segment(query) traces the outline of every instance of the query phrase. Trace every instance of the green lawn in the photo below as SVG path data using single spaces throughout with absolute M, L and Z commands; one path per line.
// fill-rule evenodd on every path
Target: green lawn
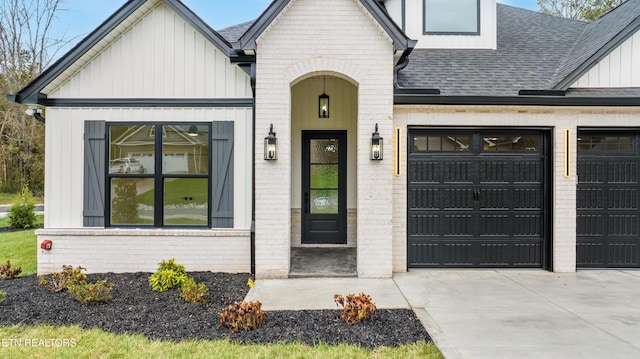
M 36 258 L 37 254 L 37 239 L 34 230 L 27 230 L 25 231 L 0 233 L 0 264 L 5 264 L 7 260 L 10 260 L 12 268 L 22 267 L 22 270 L 21 276 L 35 274 L 37 270 Z
M 115 335 L 96 329 L 85 330 L 77 326 L 65 327 L 40 326 L 24 326 L 0 327 L 0 337 L 5 339 L 0 351 L 5 357 L 44 358 L 95 358 L 99 357 L 110 358 L 154 358 L 158 357 L 175 358 L 326 358 L 442 358 L 438 349 L 432 344 L 422 342 L 393 348 L 382 347 L 372 351 L 355 346 L 345 345 L 332 346 L 324 345 L 309 346 L 302 344 L 281 344 L 247 345 L 235 344 L 222 340 L 211 341 L 201 340 L 185 341 L 177 343 L 166 341 L 151 341 L 141 335 Z M 38 346 L 47 342 L 34 342 L 33 339 L 53 339 L 48 347 Z M 25 346 L 25 340 L 28 340 L 29 346 Z M 17 346 L 21 339 L 22 347 Z M 12 343 L 6 339 L 15 339 Z M 56 347 L 55 339 L 59 339 Z
M 12 204 L 17 195 L 18 194 L 0 193 L 0 205 L 8 204 Z M 34 198 L 35 202 L 39 204 L 43 202 L 42 198 Z

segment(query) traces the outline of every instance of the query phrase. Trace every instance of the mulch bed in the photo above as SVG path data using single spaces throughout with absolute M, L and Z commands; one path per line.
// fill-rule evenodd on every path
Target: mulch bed
M 409 310 L 378 310 L 374 320 L 350 325 L 339 320 L 339 310 L 301 311 L 282 311 L 268 312 L 265 326 L 252 331 L 233 333 L 218 322 L 217 312 L 229 304 L 243 299 L 248 291 L 247 280 L 250 274 L 236 274 L 201 272 L 188 273 L 198 282 L 205 282 L 211 294 L 207 303 L 201 304 L 187 303 L 180 298 L 178 291 L 153 292 L 147 283 L 150 273 L 94 274 L 87 276 L 90 282 L 105 279 L 115 284 L 112 291 L 113 299 L 110 303 L 83 305 L 66 292 L 53 293 L 39 286 L 35 275 L 8 280 L 0 280 L 0 289 L 6 292 L 5 301 L 0 304 L 0 325 L 30 324 L 47 324 L 55 326 L 76 324 L 86 328 L 96 327 L 111 333 L 141 333 L 151 339 L 179 341 L 190 339 L 224 339 L 244 343 L 302 342 L 312 345 L 320 342 L 329 344 L 348 343 L 370 348 L 381 346 L 393 346 L 421 341 L 430 341 L 430 337 L 413 312 Z

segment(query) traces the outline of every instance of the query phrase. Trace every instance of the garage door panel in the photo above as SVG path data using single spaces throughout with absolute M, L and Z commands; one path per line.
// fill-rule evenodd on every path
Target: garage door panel
M 637 211 L 638 209 L 638 190 L 635 188 L 615 188 L 608 190 L 608 209 L 630 210 Z
M 601 159 L 595 160 L 588 160 L 580 159 L 577 166 L 578 178 L 581 183 L 605 183 L 605 167 L 604 167 Z
M 543 210 L 543 188 L 515 188 L 514 191 L 513 205 L 515 210 Z
M 446 188 L 440 191 L 442 195 L 443 210 L 473 210 L 474 206 L 474 190 L 470 188 Z
M 637 171 L 637 160 L 627 161 L 620 161 L 618 157 L 618 161 L 613 163 L 609 162 L 607 168 L 607 179 L 609 183 L 630 184 L 638 184 Z
M 409 208 L 412 210 L 424 210 L 426 209 L 437 210 L 441 208 L 440 196 L 441 188 L 409 188 Z
M 514 225 L 514 229 L 513 236 L 518 237 L 533 237 L 541 239 L 545 238 L 544 237 L 544 220 L 542 214 L 538 213 L 529 214 L 523 213 L 514 215 L 513 219 Z
M 594 209 L 605 209 L 604 192 L 604 188 L 577 188 L 577 209 L 581 210 Z
M 636 266 L 640 265 L 639 256 L 639 246 L 637 241 L 629 242 L 616 241 L 608 244 L 608 253 L 609 255 L 608 262 L 613 265 L 620 266 Z
M 543 184 L 544 178 L 544 170 L 543 172 L 544 165 L 542 160 L 538 159 L 534 161 L 518 161 L 514 162 L 514 170 L 513 183 L 532 183 Z
M 409 183 L 420 184 L 433 184 L 442 183 L 442 179 L 443 175 L 441 168 L 441 161 L 417 160 L 410 163 L 408 167 L 408 177 Z
M 582 268 L 625 268 L 640 267 L 638 256 L 638 248 L 640 244 L 639 222 L 640 216 L 640 190 L 638 166 L 640 165 L 640 134 L 619 136 L 608 133 L 596 133 L 584 130 L 579 135 L 578 150 L 577 227 L 577 267 Z
M 417 131 L 410 133 L 408 175 L 408 265 L 413 268 L 426 267 L 542 267 L 545 263 L 544 259 L 546 234 L 545 199 L 546 161 L 542 135 L 518 136 L 483 136 L 480 132 L 444 136 L 428 131 Z M 459 137 L 465 139 L 464 144 L 469 146 L 462 151 L 454 151 L 442 144 Z M 525 146 L 519 141 L 526 137 L 536 146 Z M 410 142 L 420 137 L 419 145 Z M 441 171 L 428 175 L 427 171 Z
M 457 237 L 466 236 L 470 237 L 474 235 L 475 228 L 474 227 L 474 216 L 470 214 L 451 214 L 447 213 L 441 217 L 443 220 L 441 228 L 442 234 L 445 237 Z
M 637 225 L 638 221 L 638 216 L 634 214 L 611 214 L 608 219 L 609 225 L 607 234 L 609 238 L 616 237 L 637 237 L 638 235 Z
M 474 182 L 471 176 L 475 173 L 475 169 L 471 161 L 458 161 L 450 160 L 443 163 L 442 165 L 444 169 L 443 173 L 442 182 L 444 184 L 469 184 Z

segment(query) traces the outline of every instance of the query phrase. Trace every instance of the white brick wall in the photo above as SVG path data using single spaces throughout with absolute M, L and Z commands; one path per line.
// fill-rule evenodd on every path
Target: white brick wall
M 164 260 L 174 258 L 189 271 L 202 271 L 244 273 L 250 272 L 250 232 L 246 230 L 227 229 L 223 230 L 165 230 L 119 229 L 42 229 L 35 232 L 38 236 L 38 275 L 60 271 L 63 265 L 81 266 L 87 269 L 87 273 L 116 272 L 152 272 L 157 270 L 158 263 Z M 51 251 L 40 250 L 40 243 L 44 240 L 51 240 L 53 244 Z
M 552 129 L 553 178 L 552 182 L 553 200 L 553 219 L 552 232 L 553 270 L 559 272 L 571 272 L 576 270 L 576 193 L 577 177 L 576 168 L 577 154 L 576 137 L 578 127 L 596 126 L 601 127 L 640 126 L 640 109 L 628 108 L 589 108 L 489 106 L 394 106 L 394 126 L 402 128 L 402 139 L 401 152 L 402 176 L 394 178 L 393 227 L 393 271 L 406 271 L 406 264 L 407 182 L 406 170 L 407 158 L 407 126 L 460 126 L 497 127 L 532 126 L 543 127 Z M 570 160 L 569 177 L 564 176 L 564 130 L 569 130 Z
M 391 151 L 387 151 L 388 159 L 380 162 L 369 161 L 370 140 L 375 124 L 379 122 L 381 137 L 392 139 L 393 91 L 393 50 L 391 40 L 357 0 L 293 0 L 257 41 L 256 138 L 256 273 L 258 278 L 287 277 L 289 270 L 290 240 L 291 152 L 301 150 L 291 147 L 291 86 L 298 81 L 316 75 L 329 74 L 349 80 L 358 86 L 357 201 L 358 274 L 363 277 L 389 277 L 392 273 L 391 223 L 392 179 Z M 263 161 L 263 141 L 272 123 L 278 138 L 278 161 Z

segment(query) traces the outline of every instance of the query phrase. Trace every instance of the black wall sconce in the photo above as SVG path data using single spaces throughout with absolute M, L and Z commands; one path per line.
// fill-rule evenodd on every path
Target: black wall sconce
M 330 116 L 330 99 L 325 90 L 326 80 L 326 75 L 323 79 L 323 92 L 319 97 L 319 118 L 329 118 Z
M 383 160 L 383 138 L 379 136 L 378 128 L 378 124 L 376 123 L 375 127 L 375 131 L 372 135 L 371 142 L 371 160 Z
M 270 124 L 270 130 L 268 136 L 264 140 L 264 160 L 277 160 L 277 141 L 276 134 L 273 130 L 273 124 Z

